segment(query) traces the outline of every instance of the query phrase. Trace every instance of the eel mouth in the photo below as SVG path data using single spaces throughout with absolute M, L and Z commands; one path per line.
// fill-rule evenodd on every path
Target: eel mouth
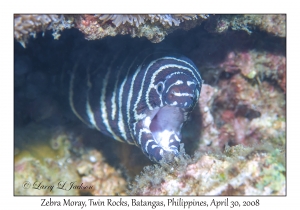
M 163 107 L 153 110 L 149 116 L 151 120 L 148 124 L 150 130 L 157 145 L 166 151 L 174 152 L 176 155 L 178 152 L 178 148 L 181 140 L 181 136 L 180 132 L 185 118 L 184 109 L 177 107 L 167 105 Z

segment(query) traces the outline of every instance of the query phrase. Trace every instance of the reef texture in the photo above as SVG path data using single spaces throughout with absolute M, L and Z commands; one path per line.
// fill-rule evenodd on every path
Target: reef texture
M 124 195 L 127 187 L 126 186 L 127 184 L 124 178 L 121 177 L 121 171 L 114 168 L 105 162 L 105 160 L 100 152 L 96 150 L 90 150 L 80 158 L 76 165 L 77 165 L 77 170 L 81 178 L 81 182 L 86 186 L 93 186 L 93 188 L 85 190 L 85 193 L 91 195 Z
M 55 39 L 59 38 L 59 31 L 68 28 L 74 27 L 79 29 L 85 36 L 89 40 L 101 39 L 107 36 L 114 36 L 118 34 L 124 35 L 129 34 L 133 37 L 145 37 L 154 43 L 157 43 L 163 40 L 168 33 L 170 33 L 180 27 L 187 30 L 199 24 L 209 16 L 203 15 L 176 15 L 166 14 L 164 15 L 15 15 L 14 31 L 14 36 L 24 47 L 30 35 L 31 36 L 35 37 L 37 32 L 48 30 L 53 30 L 53 35 Z
M 15 147 L 15 168 L 14 173 L 15 187 L 14 194 L 17 195 L 120 195 L 125 193 L 126 187 L 126 183 L 120 172 L 106 162 L 99 151 L 74 147 L 71 141 L 73 137 L 68 133 L 57 128 L 50 129 L 34 124 L 21 130 L 17 128 L 15 141 L 22 142 Z
M 60 134 L 52 130 L 46 130 L 38 126 L 30 126 L 30 128 L 20 129 L 16 130 L 15 142 L 23 142 L 16 147 L 15 148 L 15 163 L 14 178 L 15 182 L 14 184 L 15 188 L 14 195 L 79 195 L 79 190 L 75 189 L 70 191 L 66 190 L 62 190 L 57 188 L 59 182 L 62 181 L 62 182 L 71 180 L 77 183 L 81 180 L 77 174 L 73 162 L 69 160 L 70 155 L 69 148 L 70 145 L 66 135 Z M 51 185 L 55 185 L 52 190 L 49 186 Z M 51 132 L 52 137 L 49 136 Z M 56 133 L 56 135 L 52 134 Z
M 145 37 L 153 43 L 161 42 L 167 35 L 178 29 L 188 30 L 205 22 L 205 29 L 212 33 L 221 33 L 226 32 L 229 28 L 235 30 L 243 30 L 250 34 L 253 30 L 257 30 L 265 31 L 276 36 L 285 37 L 286 33 L 286 15 L 207 15 L 185 14 L 166 14 L 162 15 L 158 14 L 142 15 L 136 14 L 132 15 L 128 14 L 124 15 L 117 14 L 87 15 L 22 15 L 16 14 L 14 17 L 14 38 L 20 42 L 25 47 L 29 37 L 31 36 L 35 37 L 37 32 L 49 30 L 52 30 L 54 38 L 58 39 L 62 30 L 73 27 L 79 29 L 85 36 L 89 40 L 101 39 L 107 36 L 115 36 L 119 34 L 124 35 L 128 34 L 134 37 Z
M 203 88 L 199 103 L 203 119 L 202 144 L 214 148 L 218 147 L 223 148 L 225 144 L 234 145 L 241 144 L 250 146 L 265 141 L 273 141 L 278 146 L 285 146 L 285 109 L 286 105 L 285 100 L 285 77 L 286 72 L 285 65 L 285 57 L 268 53 L 263 53 L 251 51 L 247 52 L 241 52 L 237 53 L 229 52 L 225 61 L 219 64 L 219 68 L 223 70 L 223 74 L 230 72 L 228 78 L 219 79 L 217 87 L 206 85 Z M 208 148 L 204 147 L 200 150 L 206 151 Z
M 286 190 L 285 181 L 285 173 L 284 152 L 273 148 L 269 145 L 263 145 L 258 148 L 256 147 L 248 148 L 240 145 L 233 147 L 227 147 L 224 154 L 201 154 L 197 153 L 193 159 L 183 153 L 181 153 L 176 162 L 169 164 L 163 162 L 159 165 L 145 167 L 140 176 L 137 176 L 129 192 L 130 195 L 228 195 L 284 195 Z
M 195 157 L 191 159 L 183 154 L 179 161 L 173 165 L 164 164 L 146 167 L 136 179 L 128 193 L 134 195 L 285 195 L 285 163 L 286 129 L 286 62 L 285 51 L 279 50 L 278 45 L 285 46 L 285 42 L 280 40 L 276 43 L 270 39 L 263 41 L 262 37 L 252 40 L 244 33 L 230 34 L 228 39 L 208 38 L 199 34 L 191 42 L 187 40 L 182 45 L 189 53 L 189 57 L 195 61 L 204 79 L 204 83 L 200 96 L 198 109 L 193 113 L 191 121 L 184 129 L 183 134 L 185 141 L 185 148 L 190 150 L 188 154 L 194 154 Z M 265 45 L 265 41 L 273 44 L 271 49 Z M 236 47 L 234 41 L 230 41 L 236 38 L 237 42 Z M 221 42 L 228 41 L 225 45 Z
M 91 40 L 98 39 L 102 38 L 106 36 L 114 36 L 118 34 L 123 34 L 121 35 L 129 34 L 133 37 L 145 37 L 152 42 L 155 43 L 161 42 L 165 37 L 168 34 L 179 28 L 182 28 L 186 30 L 201 24 L 208 16 L 204 15 L 173 15 L 167 14 L 165 15 L 93 15 L 85 15 L 78 17 L 76 26 L 79 30 L 85 34 L 86 39 Z
M 233 30 L 243 30 L 250 34 L 255 30 L 265 31 L 273 35 L 281 37 L 286 37 L 286 15 L 282 14 L 280 15 L 276 14 L 258 15 L 253 15 L 250 14 L 246 15 L 215 15 L 209 17 L 208 24 L 206 24 L 206 28 L 209 32 L 216 33 L 221 33 L 226 32 L 229 28 Z
M 156 165 L 145 167 L 143 172 L 136 178 L 128 193 L 132 195 L 285 195 L 286 191 L 285 172 L 285 149 L 286 111 L 285 96 L 286 86 L 285 82 L 286 64 L 285 56 L 269 53 L 251 50 L 240 52 L 228 52 L 223 61 L 214 66 L 206 64 L 202 66 L 204 78 L 209 78 L 211 70 L 220 77 L 215 86 L 203 84 L 198 107 L 199 111 L 194 113 L 190 130 L 200 130 L 198 145 L 194 153 L 194 158 L 190 158 L 183 152 L 176 163 Z M 187 141 L 190 137 L 195 141 L 195 136 L 186 136 Z
M 16 14 L 15 16 L 14 14 L 14 38 L 20 42 L 18 43 L 21 43 L 23 47 L 25 47 L 29 37 L 32 36 L 32 37 L 36 37 L 36 33 L 41 31 L 45 32 L 47 30 L 52 30 L 54 39 L 58 39 L 60 35 L 60 33 L 59 32 L 65 29 L 69 29 L 74 26 L 74 20 L 72 16 L 64 15 L 20 15 Z
M 54 22 L 62 26 L 58 19 L 86 31 L 86 39 L 97 39 L 109 35 L 109 30 L 115 34 L 122 34 L 121 29 L 132 36 L 132 27 L 136 31 L 150 27 L 168 31 L 188 25 L 203 24 L 191 30 L 170 34 L 163 43 L 177 48 L 193 61 L 198 68 L 204 81 L 198 105 L 193 112 L 189 121 L 183 128 L 182 135 L 186 153 L 182 149 L 179 157 L 171 164 L 162 163 L 153 165 L 136 147 L 111 140 L 102 135 L 98 131 L 87 128 L 72 115 L 68 115 L 69 105 L 65 110 L 61 105 L 58 96 L 62 89 L 55 81 L 60 81 L 62 69 L 67 61 L 73 65 L 69 52 L 82 53 L 82 49 L 96 45 L 98 41 L 85 41 L 77 30 L 63 31 L 60 40 L 53 40 L 50 33 L 30 41 L 26 49 L 15 44 L 14 80 L 15 158 L 15 195 L 22 195 L 199 195 L 286 195 L 286 185 L 285 151 L 286 143 L 286 62 L 285 15 L 211 15 L 207 18 L 190 16 L 178 17 L 177 21 L 162 21 L 167 15 L 158 16 L 152 20 L 150 16 L 139 15 L 122 17 L 111 15 L 44 16 L 43 20 L 39 19 L 39 25 L 31 23 L 41 15 L 32 16 L 14 15 L 19 22 L 15 37 L 19 41 L 24 41 L 36 32 L 51 29 L 57 32 Z M 91 189 L 64 191 L 56 188 L 51 191 L 22 187 L 25 181 L 32 183 L 39 180 L 56 185 L 58 180 L 73 180 L 86 186 L 95 186 Z M 121 36 L 106 38 L 117 45 L 129 40 Z M 138 39 L 131 39 L 137 44 L 143 43 Z M 21 19 L 28 20 L 26 28 Z M 156 35 L 149 39 L 159 40 Z

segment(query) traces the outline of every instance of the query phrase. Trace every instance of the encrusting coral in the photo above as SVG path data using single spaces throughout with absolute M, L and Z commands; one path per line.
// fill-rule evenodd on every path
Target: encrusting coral
M 283 152 L 279 149 L 274 149 L 270 144 L 266 144 L 259 147 L 245 147 L 241 145 L 233 147 L 227 147 L 224 154 L 204 154 L 196 153 L 194 158 L 190 158 L 181 148 L 180 154 L 175 162 L 169 163 L 162 161 L 160 165 L 156 165 L 145 167 L 143 172 L 135 180 L 128 191 L 129 195 L 228 195 L 285 195 L 285 165 L 284 158 L 277 159 L 284 156 Z
M 194 38 L 192 44 L 202 46 L 191 53 L 192 60 L 196 60 L 203 77 L 209 83 L 203 85 L 198 108 L 201 114 L 191 116 L 202 120 L 200 124 L 192 120 L 193 130 L 200 130 L 199 143 L 192 159 L 183 153 L 177 162 L 146 167 L 136 179 L 128 193 L 132 195 L 285 195 L 286 178 L 285 173 L 285 120 L 286 60 L 284 51 L 277 51 L 275 44 L 273 50 L 256 50 L 261 48 L 262 40 L 258 40 L 255 51 L 252 44 L 250 49 L 241 47 L 244 50 L 225 50 L 223 60 L 213 61 L 212 55 L 206 56 L 208 49 L 213 51 L 212 42 L 204 43 L 206 37 L 198 37 L 201 42 L 197 43 Z M 220 53 L 221 49 L 217 48 L 216 52 Z M 206 58 L 207 62 L 200 62 Z M 240 39 L 243 44 L 246 40 Z M 213 80 L 212 76 L 219 79 Z
M 125 179 L 120 176 L 121 174 L 120 170 L 117 170 L 109 165 L 110 164 L 105 163 L 105 160 L 100 152 L 96 150 L 90 150 L 85 154 L 76 162 L 77 170 L 81 177 L 81 182 L 86 186 L 93 186 L 93 188 L 85 190 L 84 193 L 94 195 L 124 195 L 126 190 L 127 183 L 126 183 Z
M 170 33 L 179 27 L 180 23 L 191 20 L 200 20 L 199 24 L 209 16 L 203 15 L 173 15 L 169 14 L 161 15 L 156 14 L 152 15 L 121 15 L 117 14 L 108 15 L 110 14 L 100 15 L 21 15 L 17 14 L 13 17 L 15 18 L 14 29 L 14 37 L 25 47 L 27 40 L 28 42 L 29 35 L 35 37 L 37 32 L 49 30 L 53 30 L 53 35 L 56 40 L 60 36 L 59 32 L 65 29 L 74 27 L 79 29 L 86 37 L 86 39 L 91 40 L 103 38 L 106 36 L 114 36 L 121 33 L 122 35 L 129 34 L 133 37 L 137 36 L 140 37 L 144 36 L 155 43 L 162 41 L 167 34 Z M 182 26 L 186 29 L 196 26 L 193 24 L 189 26 L 187 25 Z
M 17 195 L 79 195 L 79 189 L 69 190 L 58 189 L 60 183 L 71 180 L 76 183 L 80 182 L 80 178 L 77 174 L 72 160 L 70 162 L 70 143 L 67 136 L 54 130 L 49 130 L 37 125 L 30 125 L 29 127 L 22 129 L 16 129 L 15 144 L 16 144 L 14 161 L 15 165 L 14 176 L 15 183 L 14 194 Z
M 18 43 L 21 43 L 23 47 L 25 47 L 27 41 L 30 36 L 36 37 L 36 33 L 41 31 L 52 30 L 53 30 L 53 35 L 54 39 L 58 39 L 60 35 L 59 32 L 65 29 L 69 28 L 69 29 L 74 26 L 73 21 L 71 16 L 65 15 L 21 15 L 18 14 L 14 15 L 14 38 L 20 42 Z
M 199 16 L 194 14 L 178 15 L 165 14 L 163 15 L 155 14 L 151 15 L 143 14 L 145 15 L 140 15 L 136 14 L 138 15 L 94 15 L 105 22 L 111 20 L 114 25 L 118 27 L 122 24 L 129 23 L 129 24 L 134 26 L 139 27 L 139 25 L 143 24 L 148 20 L 152 21 L 151 22 L 151 23 L 158 22 L 162 24 L 163 25 L 167 25 L 172 26 L 173 24 L 178 27 L 180 23 L 185 21 L 186 20 L 193 20 L 199 18 L 197 17 Z M 199 15 L 200 16 L 204 18 L 206 18 L 207 17 L 203 15 Z
M 61 31 L 65 29 L 76 28 L 80 30 L 85 36 L 89 40 L 101 39 L 107 36 L 115 36 L 119 34 L 123 35 L 128 34 L 134 37 L 145 37 L 154 43 L 158 43 L 164 40 L 165 36 L 171 33 L 177 29 L 181 29 L 188 30 L 205 22 L 205 29 L 212 33 L 222 33 L 226 31 L 230 28 L 234 30 L 243 30 L 250 34 L 253 30 L 258 29 L 267 32 L 276 36 L 285 37 L 285 27 L 286 15 L 212 15 L 190 14 L 107 14 L 85 15 L 34 15 L 16 14 L 14 17 L 14 38 L 20 42 L 24 48 L 30 36 L 35 37 L 37 32 L 49 30 L 52 30 L 54 38 L 58 39 Z
M 78 30 L 65 30 L 59 40 L 53 40 L 50 32 L 45 33 L 45 37 L 38 36 L 30 41 L 24 50 L 19 44 L 15 44 L 14 81 L 15 163 L 15 195 L 22 195 L 175 195 L 285 195 L 286 181 L 285 155 L 286 137 L 286 62 L 285 15 L 212 15 L 205 17 L 190 15 L 176 19 L 176 15 L 125 15 L 121 18 L 117 15 L 50 15 L 38 17 L 40 15 L 15 15 L 17 25 L 15 33 L 16 40 L 24 43 L 38 31 L 52 30 L 58 35 L 61 30 L 56 30 L 55 26 L 77 28 Z M 193 61 L 199 70 L 204 81 L 198 105 L 182 130 L 182 137 L 187 155 L 183 150 L 173 163 L 162 162 L 154 165 L 135 147 L 107 139 L 96 130 L 87 128 L 66 112 L 71 110 L 68 103 L 65 110 L 61 104 L 69 99 L 64 96 L 64 101 L 58 96 L 65 88 L 57 85 L 57 81 L 63 82 L 61 75 L 62 69 L 72 69 L 76 60 L 71 55 L 76 54 L 90 53 L 93 47 L 103 51 L 108 49 L 114 50 L 130 39 L 133 45 L 144 44 L 147 40 L 121 36 L 111 37 L 99 41 L 86 41 L 79 30 L 85 34 L 85 39 L 98 39 L 119 34 L 126 34 L 137 37 L 144 36 L 154 42 L 160 42 L 168 33 L 169 35 L 162 45 L 176 48 Z M 55 183 L 58 178 L 75 181 L 95 188 L 84 190 L 73 190 L 68 192 L 55 189 L 51 190 L 24 189 L 22 185 L 25 181 L 46 180 L 44 184 Z M 171 34 L 177 28 L 188 29 L 193 27 L 190 31 L 181 31 Z M 107 48 L 102 49 L 96 46 L 107 41 Z M 175 20 L 165 20 L 171 17 Z
M 22 129 L 17 129 L 16 134 L 15 160 L 14 181 L 14 194 L 17 195 L 120 195 L 125 193 L 126 185 L 125 179 L 122 177 L 121 172 L 108 164 L 99 151 L 93 150 L 87 150 L 83 148 L 72 148 L 72 137 L 69 133 L 59 129 L 50 129 L 34 124 Z
M 75 17 L 76 21 L 76 26 L 81 32 L 85 34 L 85 38 L 89 40 L 101 39 L 107 36 L 114 36 L 118 34 L 124 35 L 128 34 L 132 37 L 145 37 L 154 43 L 160 42 L 164 39 L 166 35 L 172 32 L 177 29 L 182 28 L 186 29 L 186 30 L 201 24 L 208 16 L 202 15 L 172 15 L 168 14 L 164 15 L 128 15 L 114 15 L 83 15 Z M 192 23 L 196 21 L 196 24 Z
M 265 31 L 276 36 L 282 37 L 286 37 L 286 15 L 282 14 L 268 14 L 264 15 L 260 14 L 248 14 L 244 15 L 213 15 L 209 17 L 208 23 L 205 27 L 209 32 L 214 33 L 221 33 L 225 32 L 230 28 L 233 30 L 241 30 L 245 31 L 250 34 L 254 31 L 258 29 L 262 31 Z
M 276 55 L 269 53 L 262 53 L 254 51 L 236 53 L 230 52 L 224 62 L 218 67 L 232 75 L 227 79 L 221 79 L 218 83 L 218 87 L 213 93 L 211 105 L 209 110 L 213 113 L 210 126 L 206 127 L 203 133 L 205 137 L 207 128 L 214 128 L 219 137 L 214 139 L 215 135 L 209 135 L 213 145 L 222 147 L 228 143 L 232 145 L 240 144 L 247 145 L 253 145 L 262 142 L 263 140 L 276 141 L 280 146 L 285 145 L 284 141 L 285 137 L 285 71 L 285 57 L 281 55 Z M 202 108 L 203 116 L 206 116 Z M 202 106 L 207 103 L 202 102 Z

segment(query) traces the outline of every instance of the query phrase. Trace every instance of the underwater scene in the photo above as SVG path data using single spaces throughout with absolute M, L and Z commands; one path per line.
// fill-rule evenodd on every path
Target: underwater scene
M 161 14 L 126 15 L 116 14 L 78 15 L 14 14 L 14 195 L 225 195 L 286 195 L 286 14 L 255 15 Z

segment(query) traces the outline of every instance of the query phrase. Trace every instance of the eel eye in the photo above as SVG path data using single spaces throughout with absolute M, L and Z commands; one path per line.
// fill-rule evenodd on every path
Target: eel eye
M 164 83 L 163 82 L 159 82 L 156 87 L 157 93 L 160 94 L 163 92 L 164 88 Z

